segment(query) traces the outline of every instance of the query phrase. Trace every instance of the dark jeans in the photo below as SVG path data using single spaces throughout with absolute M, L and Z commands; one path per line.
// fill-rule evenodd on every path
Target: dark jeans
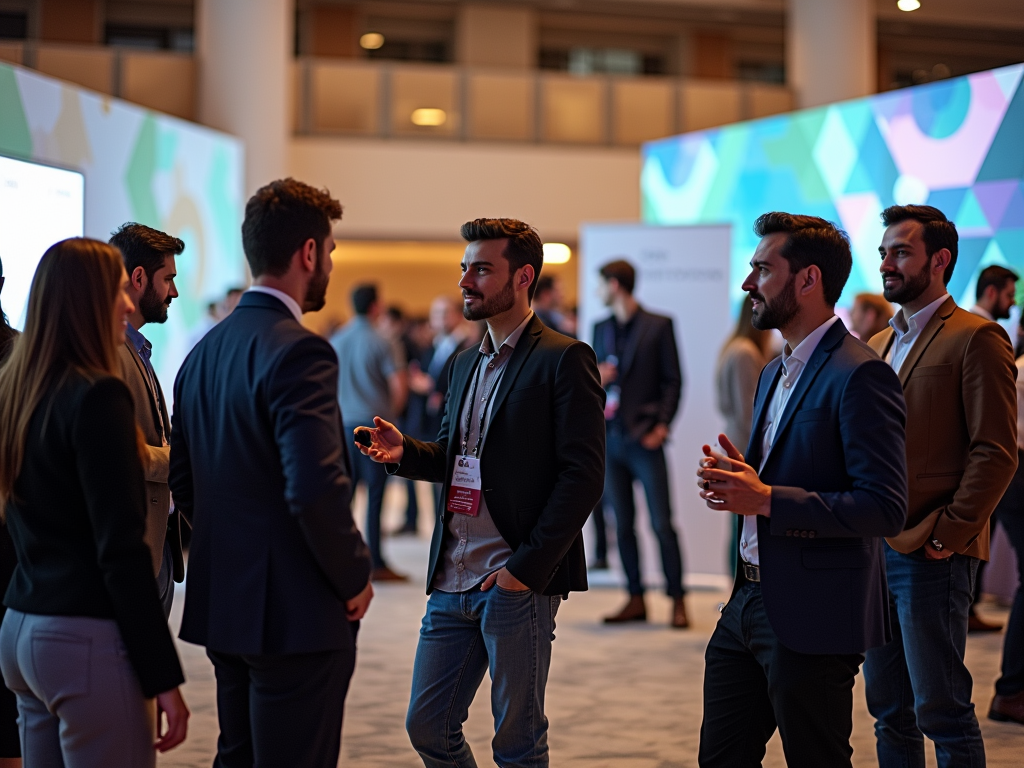
M 673 526 L 667 468 L 663 449 L 647 450 L 635 441 L 623 435 L 620 430 L 610 426 L 607 436 L 607 446 L 604 497 L 614 510 L 616 521 L 616 533 L 621 560 L 627 577 L 629 594 L 636 596 L 644 593 L 635 526 L 634 481 L 639 480 L 644 488 L 653 528 L 659 543 L 662 565 L 666 582 L 666 593 L 672 597 L 681 597 L 684 593 L 682 581 L 682 559 L 678 536 Z
M 365 483 L 368 499 L 365 536 L 374 569 L 386 566 L 381 551 L 381 515 L 387 475 L 384 466 L 373 461 L 353 448 L 350 452 L 353 472 L 353 491 L 359 482 Z M 346 425 L 344 434 L 352 436 L 355 426 Z
M 888 645 L 868 650 L 864 670 L 868 709 L 876 719 L 877 754 L 880 768 L 925 768 L 924 735 L 934 742 L 938 768 L 984 768 L 985 756 L 980 729 L 971 700 L 972 678 L 964 662 L 968 616 L 979 559 L 955 554 L 946 560 L 928 560 L 922 550 L 904 555 L 885 545 L 893 639 Z
M 214 666 L 217 685 L 217 711 L 220 730 L 214 768 L 250 768 L 262 766 L 301 766 L 305 768 L 336 768 L 340 749 L 344 702 L 355 662 L 355 653 L 351 650 L 277 656 L 242 656 L 212 652 L 207 653 Z
M 1024 462 L 1024 454 L 1019 452 L 1019 464 L 1014 476 L 997 509 L 1000 523 L 1005 531 L 1016 554 L 1020 585 L 1016 591 L 1005 634 L 1002 659 L 1001 676 L 996 683 L 996 693 L 1003 696 L 1011 696 L 1024 691 Z
M 596 560 L 607 561 L 608 548 L 607 525 L 603 497 L 595 506 L 592 512 L 592 517 L 595 529 L 595 550 L 594 554 Z
M 491 707 L 496 731 L 492 744 L 494 763 L 505 768 L 548 768 L 549 758 L 547 737 L 548 721 L 544 713 L 544 700 L 557 612 L 561 597 L 540 595 L 530 590 L 519 592 L 502 589 L 496 585 L 484 593 L 477 588 L 461 593 L 432 592 L 429 597 L 415 657 L 411 696 L 406 725 L 410 740 L 427 768 L 476 768 L 477 764 L 462 730 L 470 705 L 487 670 L 491 677 Z
M 702 768 L 759 768 L 766 751 L 765 746 L 778 726 L 787 764 L 791 768 L 839 768 L 852 765 L 851 735 L 854 679 L 863 660 L 863 655 L 814 655 L 798 653 L 784 646 L 775 635 L 764 609 L 760 584 L 748 582 L 727 605 L 707 647 L 704 686 L 704 717 L 701 729 L 698 763 Z

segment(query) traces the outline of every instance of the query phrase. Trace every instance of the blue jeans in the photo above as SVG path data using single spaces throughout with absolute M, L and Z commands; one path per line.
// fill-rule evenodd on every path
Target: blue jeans
M 971 697 L 973 681 L 964 663 L 968 616 L 979 559 L 956 554 L 945 560 L 927 560 L 922 550 L 902 555 L 885 545 L 893 639 L 888 645 L 867 651 L 864 672 L 868 709 L 876 719 L 877 754 L 880 768 L 925 768 L 924 734 L 935 743 L 938 768 L 982 768 L 986 765 L 983 741 Z
M 366 486 L 368 501 L 366 524 L 364 533 L 371 557 L 373 568 L 382 568 L 386 565 L 381 553 L 381 517 L 387 474 L 384 466 L 361 454 L 352 447 L 349 451 L 351 458 L 353 474 L 352 481 L 353 494 L 357 485 L 361 480 Z M 356 425 L 345 425 L 343 434 L 351 436 Z
M 619 428 L 610 426 L 607 435 L 604 498 L 614 510 L 619 553 L 626 576 L 630 595 L 636 596 L 644 594 L 635 526 L 636 514 L 633 491 L 633 482 L 638 479 L 644 488 L 653 529 L 659 544 L 661 559 L 666 582 L 666 593 L 673 598 L 683 596 L 682 571 L 682 559 L 678 536 L 673 526 L 667 468 L 663 448 L 648 451 L 636 441 L 624 436 Z
M 483 593 L 477 588 L 461 593 L 432 592 L 428 600 L 414 665 L 411 697 L 406 726 L 412 743 L 427 768 L 476 768 L 477 764 L 462 731 L 469 707 L 487 670 L 492 679 L 491 706 L 496 731 L 492 744 L 494 762 L 502 768 L 546 768 L 549 762 L 544 698 L 554 636 L 555 618 L 561 598 L 538 595 L 532 591 L 514 592 L 495 586 Z

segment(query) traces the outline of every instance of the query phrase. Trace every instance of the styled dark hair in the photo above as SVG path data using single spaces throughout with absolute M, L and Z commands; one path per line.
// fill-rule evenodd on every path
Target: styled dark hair
M 376 285 L 372 284 L 362 284 L 355 287 L 352 292 L 351 297 L 353 307 L 357 315 L 363 316 L 367 315 L 371 308 L 378 301 L 378 294 Z
M 976 294 L 976 299 L 980 301 L 986 289 L 990 286 L 995 287 L 997 291 L 1003 290 L 1008 282 L 1013 281 L 1015 282 L 1019 280 L 1018 274 L 1007 268 L 997 265 L 992 265 L 982 270 L 977 281 Z
M 292 178 L 273 181 L 260 189 L 247 201 L 242 229 L 243 248 L 253 276 L 258 277 L 262 275 L 281 276 L 288 271 L 293 254 L 309 239 L 314 239 L 320 251 L 331 230 L 332 222 L 342 217 L 342 206 L 325 190 L 320 190 Z
M 537 286 L 543 264 L 543 244 L 537 231 L 529 225 L 517 219 L 505 218 L 480 218 L 464 223 L 460 229 L 461 236 L 468 242 L 501 239 L 507 239 L 503 254 L 508 261 L 511 274 L 527 265 L 532 265 L 535 274 L 528 291 L 528 298 L 532 302 Z
M 953 274 L 958 255 L 958 235 L 955 225 L 936 207 L 921 205 L 909 205 L 901 206 L 895 205 L 887 208 L 881 214 L 882 223 L 887 227 L 909 220 L 914 220 L 923 224 L 923 238 L 927 255 L 931 257 L 936 252 L 944 248 L 949 250 L 951 258 L 943 276 L 943 281 L 947 286 Z
M 127 222 L 119 227 L 110 237 L 109 244 L 115 247 L 121 252 L 126 270 L 129 276 L 140 266 L 144 269 L 147 279 L 151 282 L 156 271 L 163 267 L 166 257 L 180 255 L 186 246 L 182 240 L 145 225 L 132 222 Z
M 759 216 L 754 225 L 754 233 L 761 238 L 774 233 L 786 233 L 788 237 L 781 249 L 781 254 L 789 264 L 792 273 L 813 265 L 817 266 L 821 272 L 824 298 L 828 306 L 834 307 L 841 295 L 852 269 L 852 257 L 849 239 L 846 233 L 830 222 L 819 217 L 778 212 L 769 212 Z
M 615 279 L 621 288 L 631 295 L 635 287 L 636 271 L 632 264 L 625 260 L 615 260 L 604 265 L 600 268 L 599 273 L 604 280 Z

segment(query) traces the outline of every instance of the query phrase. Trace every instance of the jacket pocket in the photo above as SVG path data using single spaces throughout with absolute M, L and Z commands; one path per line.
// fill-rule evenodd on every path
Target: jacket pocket
M 526 387 L 509 392 L 506 402 L 511 403 L 533 399 L 542 397 L 547 395 L 548 391 L 548 384 L 541 384 L 533 386 Z
M 951 480 L 956 479 L 959 484 L 959 479 L 963 477 L 964 472 L 962 471 L 958 471 L 939 473 L 922 473 L 917 475 L 917 480 Z
M 913 370 L 910 378 L 932 376 L 948 376 L 952 375 L 952 363 L 946 363 L 937 365 L 918 367 Z
M 793 423 L 812 421 L 825 421 L 829 419 L 831 415 L 831 407 L 821 407 L 819 408 L 801 410 L 794 414 L 793 419 Z
M 860 545 L 845 546 L 805 547 L 801 550 L 801 560 L 804 567 L 810 569 L 856 569 L 868 567 L 872 560 L 872 550 L 870 546 Z

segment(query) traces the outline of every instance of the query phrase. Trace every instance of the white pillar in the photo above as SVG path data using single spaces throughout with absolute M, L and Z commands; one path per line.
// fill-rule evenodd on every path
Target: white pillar
M 874 0 L 788 0 L 786 51 L 787 81 L 795 91 L 798 107 L 812 107 L 831 102 L 865 96 L 877 92 L 877 55 L 876 12 Z
M 290 0 L 199 0 L 197 14 L 200 121 L 209 126 L 238 136 L 245 141 L 246 169 L 245 191 L 247 196 L 264 184 L 287 175 L 292 113 L 294 2 Z

